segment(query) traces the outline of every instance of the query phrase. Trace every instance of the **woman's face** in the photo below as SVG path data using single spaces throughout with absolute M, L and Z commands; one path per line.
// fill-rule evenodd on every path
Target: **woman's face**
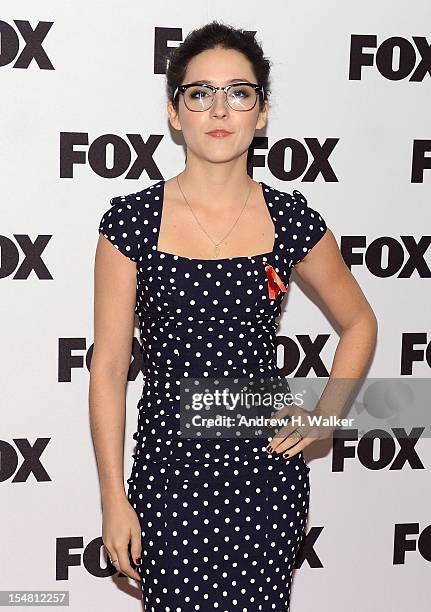
M 254 108 L 249 111 L 236 111 L 230 108 L 225 99 L 224 91 L 217 91 L 213 106 L 208 110 L 200 112 L 190 111 L 185 105 L 183 95 L 179 94 L 178 99 L 178 114 L 174 108 L 171 101 L 168 102 L 168 112 L 171 124 L 176 129 L 182 131 L 187 146 L 188 152 L 192 152 L 198 157 L 214 162 L 228 161 L 246 153 L 255 134 L 255 130 L 265 126 L 267 118 L 267 101 L 260 112 L 259 97 Z M 246 56 L 234 49 L 218 48 L 204 51 L 192 58 L 188 65 L 183 84 L 202 81 L 218 86 L 228 85 L 231 78 L 256 83 L 256 79 L 252 66 Z M 216 138 L 206 133 L 215 129 L 224 129 L 232 133 L 228 136 L 223 138 Z

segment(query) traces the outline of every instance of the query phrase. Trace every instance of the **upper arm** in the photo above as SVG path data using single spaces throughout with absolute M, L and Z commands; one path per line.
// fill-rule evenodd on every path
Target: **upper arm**
M 136 300 L 136 264 L 119 252 L 113 246 L 104 236 L 100 235 L 98 241 L 95 258 L 94 277 L 94 350 L 92 358 L 96 365 L 110 368 L 118 373 L 126 374 L 129 368 L 134 327 L 134 315 Z
M 94 272 L 94 350 L 92 360 L 95 360 L 95 366 L 106 367 L 117 373 L 126 375 L 129 369 L 134 327 L 137 281 L 137 266 L 140 244 L 139 214 L 133 203 L 117 202 L 103 214 L 99 227 L 99 237 L 96 250 Z
M 301 197 L 301 203 L 293 217 L 293 221 L 300 219 L 301 225 L 297 231 L 297 243 L 293 255 L 295 271 L 304 282 L 313 289 L 341 329 L 347 329 L 365 316 L 375 317 L 372 309 L 355 278 L 347 266 L 342 256 L 334 236 L 319 213 L 307 205 L 307 200 L 298 192 Z

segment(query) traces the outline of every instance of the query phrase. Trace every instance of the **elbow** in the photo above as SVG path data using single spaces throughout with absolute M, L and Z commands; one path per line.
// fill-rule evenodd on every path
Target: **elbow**
M 368 316 L 370 329 L 377 339 L 378 329 L 378 321 L 376 316 L 374 310 L 370 307 Z
M 376 316 L 374 312 L 370 306 L 369 308 L 357 322 L 356 321 L 355 327 L 361 329 L 361 334 L 369 339 L 370 345 L 371 343 L 374 347 L 377 343 L 378 331 L 378 321 Z
M 130 359 L 126 363 L 123 359 L 119 359 L 118 356 L 112 357 L 93 351 L 93 353 L 90 365 L 90 379 L 127 381 L 130 365 Z
M 372 343 L 376 344 L 377 340 L 378 330 L 378 321 L 373 309 L 369 306 L 358 316 L 345 327 L 342 331 L 345 332 L 353 330 L 360 330 L 361 336 L 363 337 L 367 336 Z

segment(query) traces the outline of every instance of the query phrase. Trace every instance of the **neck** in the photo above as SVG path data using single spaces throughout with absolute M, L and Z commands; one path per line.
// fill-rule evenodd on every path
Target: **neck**
M 188 152 L 186 167 L 178 176 L 181 187 L 185 193 L 195 200 L 202 200 L 210 198 L 214 202 L 232 201 L 232 199 L 245 197 L 253 182 L 246 170 L 246 157 L 242 157 L 228 163 L 222 163 L 218 164 L 205 162 L 204 160 L 193 157 Z

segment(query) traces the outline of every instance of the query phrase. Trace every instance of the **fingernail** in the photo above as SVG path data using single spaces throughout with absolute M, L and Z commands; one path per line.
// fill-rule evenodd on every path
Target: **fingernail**
M 142 558 L 138 557 L 135 562 L 138 566 L 139 565 L 141 564 L 141 559 Z
M 285 452 L 287 453 L 284 453 L 283 457 L 286 458 L 290 456 L 289 453 Z

